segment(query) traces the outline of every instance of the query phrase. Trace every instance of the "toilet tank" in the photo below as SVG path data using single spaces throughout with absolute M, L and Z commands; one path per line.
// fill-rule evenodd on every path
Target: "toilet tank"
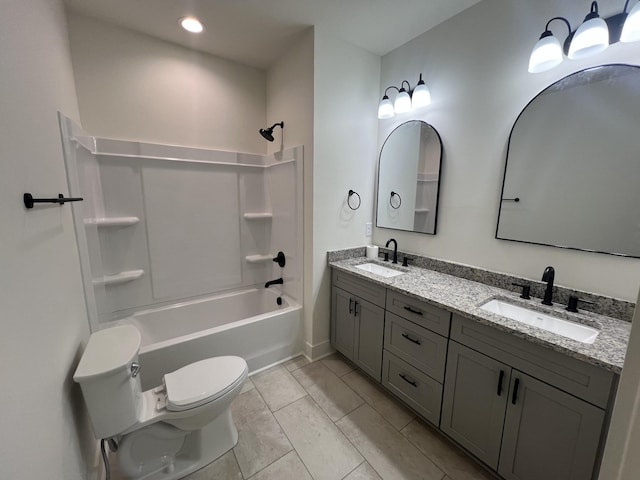
M 73 378 L 81 387 L 96 437 L 99 439 L 112 437 L 126 430 L 137 422 L 143 405 L 140 378 L 135 371 L 142 337 L 137 329 L 129 324 L 101 330 L 91 335 Z

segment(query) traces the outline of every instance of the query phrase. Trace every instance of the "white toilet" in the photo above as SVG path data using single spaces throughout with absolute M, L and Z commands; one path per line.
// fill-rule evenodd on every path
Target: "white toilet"
M 140 383 L 138 357 L 141 341 L 140 333 L 134 326 L 124 325 L 95 332 L 90 338 L 73 378 L 81 387 L 93 426 L 96 437 L 100 439 L 115 438 L 118 442 L 118 459 L 121 473 L 132 480 L 172 480 L 181 478 L 213 461 L 232 448 L 237 442 L 238 434 L 231 416 L 230 405 L 239 392 L 249 372 L 245 359 L 233 356 L 214 357 L 191 364 L 164 376 L 162 385 L 143 392 Z

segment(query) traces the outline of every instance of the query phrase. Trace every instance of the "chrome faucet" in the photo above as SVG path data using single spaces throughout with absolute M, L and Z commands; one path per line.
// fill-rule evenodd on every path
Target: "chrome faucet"
M 548 266 L 544 271 L 542 277 L 542 281 L 548 282 L 547 284 L 542 304 L 551 306 L 553 305 L 552 301 L 553 287 L 554 283 L 555 271 L 552 266 Z
M 393 242 L 394 244 L 393 260 L 392 262 L 393 264 L 397 264 L 397 242 L 395 239 L 391 238 L 386 243 L 385 247 L 388 248 L 390 243 Z
M 277 278 L 279 279 L 272 280 L 265 283 L 265 288 L 269 288 L 272 285 L 282 285 L 283 283 L 283 278 Z

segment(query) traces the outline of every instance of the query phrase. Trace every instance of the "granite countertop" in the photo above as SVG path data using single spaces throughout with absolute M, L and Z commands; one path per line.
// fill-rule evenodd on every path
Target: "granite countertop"
M 459 315 L 512 334 L 575 358 L 620 374 L 623 366 L 631 327 L 631 323 L 621 320 L 581 310 L 578 314 L 566 312 L 563 305 L 545 306 L 537 299 L 524 300 L 513 292 L 457 277 L 414 266 L 404 267 L 362 257 L 329 262 L 331 267 L 354 275 L 393 290 L 448 310 Z M 597 328 L 600 332 L 593 344 L 586 344 L 482 310 L 480 306 L 494 298 L 500 298 L 506 301 L 558 317 L 567 319 Z M 387 278 L 355 268 L 356 265 L 370 262 L 405 272 L 403 275 Z

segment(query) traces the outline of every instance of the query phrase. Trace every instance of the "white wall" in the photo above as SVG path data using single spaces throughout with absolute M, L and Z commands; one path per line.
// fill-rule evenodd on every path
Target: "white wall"
M 313 185 L 314 165 L 313 124 L 314 94 L 314 29 L 311 28 L 302 34 L 289 51 L 280 58 L 267 72 L 267 118 L 266 125 L 270 126 L 276 122 L 285 121 L 284 131 L 277 127 L 275 131 L 275 141 L 267 145 L 269 153 L 276 153 L 287 147 L 302 145 L 304 149 L 303 176 L 304 218 L 304 247 L 303 300 L 305 315 L 305 342 L 311 344 L 313 299 L 312 294 L 313 226 Z
M 71 51 L 83 129 L 98 137 L 211 148 L 252 153 L 266 153 L 266 145 L 257 131 L 265 125 L 266 92 L 264 71 L 198 52 L 70 12 L 68 16 Z
M 530 51 L 550 18 L 557 15 L 566 16 L 574 25 L 582 22 L 589 5 L 581 0 L 559 2 L 551 0 L 529 1 L 485 0 L 404 45 L 383 57 L 379 97 L 388 85 L 398 85 L 405 78 L 414 86 L 420 72 L 431 91 L 432 103 L 429 108 L 379 121 L 378 150 L 393 128 L 410 119 L 421 119 L 433 125 L 442 136 L 444 150 L 437 235 L 433 236 L 378 229 L 374 231 L 375 244 L 382 245 L 393 235 L 402 250 L 514 274 L 538 280 L 546 265 L 555 265 L 557 283 L 564 286 L 635 301 L 639 282 L 640 260 L 516 243 L 494 239 L 508 135 L 515 119 L 527 102 L 548 85 L 576 70 L 602 63 L 638 63 L 638 44 L 617 45 L 590 59 L 566 62 L 552 71 L 534 75 L 527 72 Z M 602 3 L 600 12 L 604 17 L 619 12 L 623 5 Z M 563 39 L 567 29 L 558 23 L 553 30 Z
M 60 110 L 77 119 L 78 115 L 63 7 L 60 0 L 3 0 L 0 24 L 0 63 L 3 67 L 0 87 L 0 225 L 0 318 L 2 322 L 0 376 L 2 380 L 0 438 L 0 462 L 3 478 L 15 480 L 50 479 L 81 480 L 88 478 L 86 463 L 95 444 L 87 422 L 82 398 L 78 387 L 71 379 L 84 341 L 89 335 L 70 206 L 39 207 L 27 212 L 22 202 L 23 192 L 47 196 L 68 193 L 56 111 Z
M 326 251 L 367 244 L 369 239 L 365 235 L 365 223 L 372 221 L 375 189 L 377 108 L 380 71 L 380 57 L 339 39 L 333 32 L 315 27 L 314 80 L 315 86 L 313 114 L 314 118 L 313 223 L 313 269 L 311 289 L 311 301 L 306 301 L 307 306 L 312 305 L 312 310 L 305 308 L 305 321 L 312 324 L 312 331 L 307 333 L 306 353 L 315 357 L 329 350 L 330 282 L 330 270 L 327 266 Z M 357 191 L 361 195 L 362 205 L 355 212 L 349 209 L 346 203 L 349 188 Z

